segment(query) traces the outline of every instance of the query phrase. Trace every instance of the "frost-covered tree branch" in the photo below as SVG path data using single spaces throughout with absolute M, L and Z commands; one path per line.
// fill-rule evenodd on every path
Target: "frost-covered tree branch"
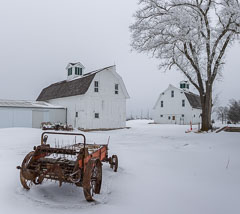
M 211 115 L 207 112 L 211 112 L 212 92 L 213 82 L 220 73 L 223 68 L 226 51 L 235 40 L 239 38 L 240 30 L 240 4 L 239 0 L 139 0 L 140 9 L 135 14 L 135 23 L 130 26 L 132 34 L 132 47 L 139 52 L 151 53 L 155 57 L 161 59 L 160 68 L 169 69 L 173 67 L 183 73 L 196 88 L 199 92 L 201 99 L 203 110 L 203 118 L 207 121 L 204 129 L 209 129 Z

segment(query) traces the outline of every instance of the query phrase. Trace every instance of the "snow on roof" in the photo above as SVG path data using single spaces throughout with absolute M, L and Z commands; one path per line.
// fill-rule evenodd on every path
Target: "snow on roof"
M 38 101 L 34 101 L 18 100 L 6 100 L 0 99 L 0 107 L 8 107 L 25 108 L 48 108 L 59 109 L 63 109 L 65 108 L 61 106 L 57 106 L 47 103 L 48 102 Z

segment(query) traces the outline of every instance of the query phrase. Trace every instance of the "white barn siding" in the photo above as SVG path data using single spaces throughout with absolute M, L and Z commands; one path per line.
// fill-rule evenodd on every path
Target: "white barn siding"
M 166 90 L 160 95 L 158 100 L 154 107 L 153 114 L 153 118 L 155 123 L 166 124 L 190 124 L 191 121 L 193 125 L 199 123 L 201 118 L 199 116 L 201 113 L 201 109 L 193 109 L 183 91 L 170 85 L 167 90 Z M 185 107 L 182 106 L 182 100 L 185 100 Z M 171 97 L 171 91 L 174 91 L 174 97 Z M 161 101 L 163 101 L 163 107 L 161 107 Z M 175 120 L 173 120 L 174 118 L 175 116 Z
M 41 127 L 41 123 L 43 122 L 60 123 L 65 124 L 66 122 L 66 110 L 64 109 L 34 109 L 32 112 L 32 127 L 35 128 L 39 128 Z
M 0 107 L 0 128 L 20 127 L 32 127 L 32 113 L 31 109 L 13 108 Z
M 106 71 L 102 71 L 96 74 L 88 90 L 84 95 L 80 95 L 49 100 L 48 102 L 54 105 L 59 105 L 63 106 L 67 108 L 67 122 L 77 128 L 88 129 L 99 129 L 104 128 L 108 129 L 115 128 L 122 128 L 126 126 L 126 98 L 124 94 L 123 89 L 119 80 L 114 74 L 114 73 L 107 70 Z M 99 92 L 94 92 L 94 81 L 98 81 L 99 85 Z M 119 84 L 119 93 L 115 95 L 115 84 Z M 99 119 L 95 118 L 95 113 L 99 113 Z M 76 117 L 76 112 L 78 112 L 78 117 Z

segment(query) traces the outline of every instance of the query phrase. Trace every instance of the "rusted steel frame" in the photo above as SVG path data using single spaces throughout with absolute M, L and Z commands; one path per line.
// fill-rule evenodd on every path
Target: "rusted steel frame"
M 43 132 L 41 136 L 41 145 L 44 145 L 44 135 L 48 134 L 57 135 L 65 135 L 78 136 L 82 136 L 84 141 L 84 151 L 85 151 L 86 145 L 86 139 L 85 135 L 78 133 L 71 133 L 55 132 Z M 85 152 L 83 154 L 82 162 L 84 162 L 85 156 Z M 85 167 L 83 164 L 82 168 L 83 166 L 83 170 L 84 172 L 84 167 Z
M 106 159 L 107 149 L 108 151 L 107 145 L 104 145 L 104 146 L 91 154 L 84 158 L 84 166 L 86 165 L 91 158 L 99 158 L 100 161 L 102 161 Z M 79 160 L 79 168 L 82 168 L 83 166 L 83 160 Z
M 43 132 L 41 136 L 41 145 L 44 145 L 43 141 L 44 137 L 45 134 L 60 135 L 67 135 L 78 136 L 82 136 L 84 140 L 84 145 L 86 145 L 86 139 L 85 135 L 78 133 L 71 133 L 57 132 Z

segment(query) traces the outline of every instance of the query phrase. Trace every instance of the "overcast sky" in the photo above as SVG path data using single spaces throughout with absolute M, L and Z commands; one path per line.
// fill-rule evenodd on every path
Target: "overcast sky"
M 73 62 L 80 61 L 86 68 L 86 72 L 98 69 L 107 66 L 117 64 L 117 71 L 122 77 L 125 83 L 131 98 L 128 102 L 128 114 L 132 113 L 139 113 L 141 109 L 145 112 L 151 110 L 160 92 L 166 89 L 169 83 L 177 86 L 184 77 L 176 71 L 172 70 L 165 73 L 158 70 L 158 61 L 146 55 L 131 52 L 129 25 L 134 22 L 133 13 L 138 9 L 137 0 L 66 0 L 0 0 L 0 70 L 0 99 L 14 99 L 35 100 L 43 88 L 52 83 L 66 79 L 67 74 L 65 68 L 68 62 Z M 240 99 L 240 46 L 237 42 L 227 53 L 227 62 L 222 80 L 216 84 L 215 93 L 219 94 L 219 98 L 220 104 L 226 104 L 230 98 Z

